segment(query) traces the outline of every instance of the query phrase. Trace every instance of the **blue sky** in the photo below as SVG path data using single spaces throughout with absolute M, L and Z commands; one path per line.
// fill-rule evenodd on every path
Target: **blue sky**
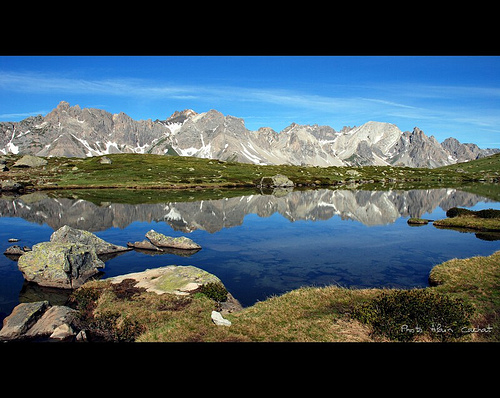
M 500 147 L 500 57 L 494 56 L 261 56 L 0 56 L 0 121 L 19 121 L 31 115 L 47 114 L 62 100 L 85 107 L 100 108 L 112 113 L 124 112 L 134 119 L 165 119 L 177 110 L 192 109 L 199 113 L 215 109 L 225 114 L 243 118 L 248 129 L 253 130 L 266 126 L 279 132 L 291 123 L 328 125 L 339 131 L 344 126 L 358 126 L 370 120 L 393 123 L 405 132 L 419 126 L 427 135 L 434 135 L 440 142 L 451 135 L 463 142 L 473 142 L 482 147 Z

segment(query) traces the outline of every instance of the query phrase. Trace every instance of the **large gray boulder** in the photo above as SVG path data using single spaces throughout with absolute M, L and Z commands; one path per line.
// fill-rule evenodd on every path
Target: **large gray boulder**
M 26 337 L 31 338 L 49 337 L 55 339 L 60 339 L 62 340 L 75 334 L 70 326 L 78 311 L 66 306 L 50 306 L 37 321 L 25 334 Z
M 51 306 L 48 301 L 38 301 L 29 303 L 21 303 L 14 308 L 11 314 L 4 319 L 2 328 L 0 331 L 0 340 L 44 339 L 57 340 L 65 340 L 76 335 L 71 326 L 77 311 L 66 306 Z
M 279 188 L 285 188 L 292 187 L 296 184 L 292 181 L 286 176 L 281 174 L 277 174 L 271 177 L 262 177 L 261 180 L 260 184 L 262 187 Z
M 98 255 L 102 255 L 114 253 L 131 250 L 131 248 L 112 244 L 107 242 L 88 231 L 78 229 L 65 225 L 53 233 L 50 238 L 50 241 L 56 243 L 77 243 L 93 247 Z
M 40 167 L 48 164 L 47 160 L 44 159 L 36 156 L 30 155 L 26 155 L 24 156 L 14 163 L 13 167 Z
M 18 267 L 27 281 L 36 283 L 42 286 L 70 289 L 75 289 L 81 286 L 86 281 L 93 276 L 99 273 L 99 269 L 104 267 L 104 263 L 97 256 L 95 249 L 92 246 L 73 243 L 42 242 L 33 246 L 32 251 L 24 254 L 19 258 Z
M 0 340 L 11 340 L 20 338 L 25 333 L 36 323 L 39 318 L 45 311 L 49 305 L 49 301 L 39 301 L 32 303 L 22 303 L 18 305 L 13 309 L 12 313 L 3 320 L 3 326 L 0 332 Z
M 164 247 L 169 248 L 174 248 L 186 250 L 198 250 L 202 247 L 190 239 L 186 237 L 172 237 L 166 236 L 153 230 L 149 230 L 145 235 L 149 240 L 152 244 L 160 248 Z

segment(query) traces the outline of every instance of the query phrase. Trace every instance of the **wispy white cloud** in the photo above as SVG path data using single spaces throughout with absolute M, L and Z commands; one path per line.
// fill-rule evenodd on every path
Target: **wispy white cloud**
M 371 84 L 352 86 L 337 86 L 319 91 L 290 88 L 270 88 L 207 84 L 185 84 L 147 79 L 124 78 L 108 79 L 88 79 L 37 73 L 0 71 L 0 90 L 29 94 L 60 94 L 62 100 L 67 95 L 81 94 L 115 96 L 148 100 L 162 100 L 166 99 L 198 101 L 212 107 L 218 104 L 250 103 L 262 109 L 261 104 L 276 112 L 294 111 L 298 114 L 321 118 L 317 123 L 322 123 L 330 117 L 332 122 L 341 123 L 357 120 L 361 122 L 372 120 L 388 121 L 392 117 L 417 125 L 422 121 L 440 123 L 468 124 L 484 130 L 496 131 L 500 125 L 500 117 L 497 111 L 500 97 L 500 88 L 492 87 L 472 87 L 452 85 L 400 84 Z M 0 118 L 5 119 L 46 113 L 38 112 L 2 114 Z M 477 104 L 487 104 L 489 100 L 492 104 L 488 111 Z M 461 100 L 458 107 L 454 102 L 457 98 Z
M 30 112 L 20 113 L 8 113 L 0 114 L 0 119 L 3 120 L 15 119 L 22 118 L 26 118 L 31 116 L 44 115 L 48 113 L 50 111 L 45 110 L 41 110 L 41 111 Z
M 156 86 L 149 84 L 146 80 L 129 78 L 125 79 L 86 79 L 59 77 L 44 74 L 34 73 L 27 73 L 5 72 L 0 72 L 0 89 L 18 92 L 31 93 L 51 93 L 56 92 L 78 94 L 101 94 L 108 95 L 129 96 L 152 97 L 194 95 L 194 87 L 170 85 Z

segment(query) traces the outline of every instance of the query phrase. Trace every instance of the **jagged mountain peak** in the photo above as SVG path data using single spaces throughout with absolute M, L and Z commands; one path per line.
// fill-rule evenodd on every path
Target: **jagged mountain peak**
M 455 139 L 447 139 L 441 144 L 432 136 L 428 136 L 416 126 L 412 132 L 401 132 L 397 126 L 388 122 L 370 121 L 358 127 L 345 127 L 337 132 L 331 126 L 291 124 L 279 133 L 266 126 L 254 131 L 247 130 L 243 119 L 224 114 L 214 109 L 200 114 L 191 109 L 176 111 L 164 121 L 134 120 L 124 113 L 112 114 L 103 110 L 91 108 L 81 109 L 79 105 L 71 106 L 67 101 L 61 101 L 56 108 L 45 116 L 27 118 L 19 122 L 0 122 L 0 153 L 31 154 L 42 156 L 67 156 L 81 157 L 123 152 L 192 156 L 261 164 L 285 164 L 325 166 L 398 165 L 417 167 L 436 167 L 474 159 L 496 153 L 500 150 L 483 150 L 472 144 L 461 144 Z
M 198 115 L 198 113 L 191 109 L 186 109 L 182 111 L 176 111 L 169 117 L 165 120 L 165 123 L 169 124 L 174 123 L 183 123 L 183 122 L 191 117 Z

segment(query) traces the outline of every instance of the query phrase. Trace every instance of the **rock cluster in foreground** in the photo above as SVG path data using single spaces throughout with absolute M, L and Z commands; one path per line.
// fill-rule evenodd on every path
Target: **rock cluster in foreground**
M 38 301 L 30 303 L 22 303 L 15 307 L 11 314 L 3 320 L 3 327 L 0 331 L 0 341 L 23 340 L 54 341 L 88 341 L 86 330 L 79 330 L 74 321 L 77 317 L 78 311 L 66 306 L 51 306 L 48 301 Z M 212 282 L 221 283 L 219 278 L 201 269 L 191 266 L 167 266 L 141 272 L 128 274 L 115 277 L 108 279 L 111 283 L 118 284 L 126 280 L 133 280 L 134 287 L 144 288 L 149 292 L 153 292 L 157 294 L 165 294 L 188 295 L 198 291 L 202 285 Z M 229 292 L 227 300 L 221 304 L 221 312 L 213 311 L 211 315 L 214 325 L 230 326 L 230 322 L 222 317 L 223 313 L 236 311 L 241 309 L 241 305 Z
M 31 250 L 14 250 L 19 257 L 17 266 L 27 281 L 43 286 L 65 289 L 77 289 L 100 272 L 104 265 L 101 257 L 131 249 L 130 244 L 126 247 L 107 242 L 87 231 L 64 226 L 52 234 L 49 242 L 41 242 L 33 246 Z M 52 306 L 47 300 L 28 303 L 22 303 L 15 307 L 10 315 L 5 318 L 0 333 L 0 340 L 16 340 L 83 341 L 87 339 L 84 330 L 78 330 L 73 321 L 77 313 L 75 309 L 62 305 Z M 125 279 L 132 280 L 136 287 L 159 294 L 189 295 L 199 291 L 205 283 L 223 283 L 216 276 L 196 267 L 172 265 L 110 278 L 110 283 L 120 283 Z M 202 247 L 186 237 L 172 238 L 152 230 L 145 234 L 152 249 L 174 248 L 180 250 L 198 250 Z M 228 292 L 227 299 L 221 306 L 221 312 L 230 312 L 241 309 L 241 304 Z M 212 314 L 213 322 L 217 325 L 229 326 L 230 322 L 224 319 L 221 313 Z
M 26 281 L 35 283 L 41 286 L 69 289 L 78 288 L 88 280 L 98 274 L 105 265 L 100 256 L 126 251 L 131 249 L 109 243 L 87 231 L 73 228 L 66 225 L 54 232 L 51 236 L 49 242 L 41 242 L 33 246 L 31 250 L 21 254 L 18 261 L 18 267 Z

